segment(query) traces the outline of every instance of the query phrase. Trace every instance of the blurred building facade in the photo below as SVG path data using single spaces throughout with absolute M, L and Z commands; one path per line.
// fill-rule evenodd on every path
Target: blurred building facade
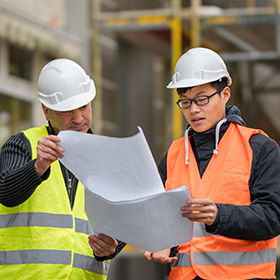
M 82 64 L 90 72 L 90 15 L 88 9 L 83 1 L 77 5 L 72 1 L 55 0 L 49 1 L 28 1 L 24 2 L 15 0 L 11 1 L 0 0 L 0 5 L 0 146 L 12 134 L 31 126 L 43 125 L 45 122 L 39 102 L 37 100 L 37 79 L 40 71 L 45 64 L 50 60 L 59 57 L 66 57 L 74 60 Z M 78 18 L 78 25 L 81 31 L 77 31 L 73 23 L 77 23 Z M 74 19 L 70 21 L 71 16 L 75 9 Z
M 165 88 L 171 78 L 174 64 L 181 54 L 191 47 L 200 46 L 209 47 L 221 54 L 227 64 L 233 79 L 231 103 L 237 105 L 241 109 L 243 118 L 249 126 L 261 128 L 280 144 L 280 80 L 278 76 L 280 72 L 280 9 L 278 0 L 231 0 L 227 1 L 195 0 L 68 0 L 0 0 L 0 147 L 10 135 L 32 126 L 38 126 L 46 123 L 37 98 L 37 78 L 42 67 L 51 59 L 63 57 L 70 58 L 82 65 L 95 81 L 98 93 L 93 103 L 93 131 L 98 134 L 123 137 L 136 134 L 138 125 L 142 127 L 157 163 L 173 139 L 181 136 L 186 125 L 180 111 L 175 105 L 176 93 Z M 168 267 L 147 262 L 143 258 L 143 252 L 128 248 L 114 261 L 109 280 L 142 279 L 164 279 L 168 273 Z
M 165 87 L 169 82 L 175 62 L 182 53 L 194 46 L 203 46 L 211 48 L 221 54 L 226 61 L 233 79 L 231 103 L 239 105 L 247 125 L 263 128 L 272 138 L 279 142 L 280 136 L 280 114 L 277 109 L 280 102 L 278 93 L 280 86 L 278 76 L 280 45 L 279 12 L 278 1 L 252 0 L 242 1 L 160 0 L 140 1 L 116 0 L 83 0 L 78 2 L 74 0 L 27 1 L 13 0 L 0 0 L 0 137 L 0 145 L 12 134 L 30 126 L 45 123 L 36 94 L 38 74 L 45 63 L 54 58 L 67 57 L 80 63 L 94 79 L 97 87 L 97 96 L 93 103 L 93 128 L 96 133 L 113 136 L 129 136 L 137 132 L 137 125 L 142 127 L 157 162 L 172 140 L 181 136 L 186 125 L 175 103 L 177 96 Z

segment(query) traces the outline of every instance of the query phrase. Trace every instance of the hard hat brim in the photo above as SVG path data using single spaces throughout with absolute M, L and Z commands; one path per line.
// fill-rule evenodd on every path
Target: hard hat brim
M 38 100 L 48 108 L 55 111 L 69 111 L 77 109 L 84 106 L 89 103 L 93 100 L 96 94 L 95 90 L 90 92 L 79 95 L 73 97 L 58 103 L 54 104 L 50 104 L 40 97 L 38 97 Z
M 192 80 L 187 79 L 181 80 L 175 83 L 172 81 L 165 87 L 169 89 L 184 88 L 193 87 L 213 82 L 219 79 L 219 78 L 215 79 L 211 79 L 202 81 L 201 79 L 190 79 Z M 229 76 L 223 76 L 227 78 L 228 82 L 228 86 L 230 86 L 232 82 L 231 77 Z
M 211 82 L 210 80 L 201 81 L 201 79 L 194 80 L 194 79 L 192 80 L 181 80 L 174 83 L 172 80 L 167 86 L 167 88 L 171 89 L 182 88 L 192 87 L 204 84 Z

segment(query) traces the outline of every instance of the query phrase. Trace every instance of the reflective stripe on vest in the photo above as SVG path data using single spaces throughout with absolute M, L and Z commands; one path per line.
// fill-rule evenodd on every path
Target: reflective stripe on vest
M 203 223 L 194 223 L 194 229 L 193 227 L 194 236 L 198 237 L 213 236 L 214 236 L 214 234 L 208 233 L 205 228 L 205 224 Z
M 276 249 L 267 249 L 259 251 L 242 251 L 228 252 L 216 251 L 212 252 L 194 253 L 194 264 L 207 266 L 212 264 L 231 265 L 240 266 L 262 264 L 276 261 Z
M 177 260 L 173 262 L 171 266 L 174 267 L 190 267 L 192 266 L 191 262 L 190 253 L 180 253 L 182 254 L 177 254 L 176 256 L 178 259 Z
M 15 251 L 0 251 L 0 264 L 3 265 L 27 264 L 35 263 L 48 264 L 71 264 L 71 253 L 70 251 L 48 250 L 17 250 Z
M 238 266 L 251 265 L 262 264 L 270 262 L 276 262 L 276 249 L 267 249 L 260 251 L 252 251 L 226 252 L 216 251 L 212 252 L 194 253 L 193 260 L 195 265 L 200 265 L 204 266 L 213 265 L 213 263 L 220 265 L 231 265 Z M 171 264 L 174 267 L 192 267 L 191 262 L 190 253 L 182 253 L 175 256 L 179 259 Z
M 93 258 L 86 256 L 78 254 L 75 254 L 74 257 L 74 261 L 73 265 L 74 267 L 83 269 L 97 273 L 107 275 L 109 271 L 110 265 L 110 263 L 108 262 L 100 262 Z
M 165 186 L 167 191 L 185 185 L 189 187 L 192 198 L 207 198 L 211 199 L 216 203 L 243 205 L 250 205 L 250 195 L 248 182 L 250 177 L 253 153 L 249 143 L 251 136 L 258 133 L 265 134 L 261 131 L 247 128 L 231 123 L 219 144 L 218 154 L 213 155 L 201 179 L 199 174 L 195 157 L 189 142 L 189 165 L 185 165 L 185 138 L 174 141 L 169 150 L 167 156 L 167 178 Z M 203 279 L 241 279 L 264 278 L 266 279 L 275 278 L 276 250 L 276 238 L 263 241 L 249 241 L 238 239 L 234 239 L 214 234 L 207 234 L 204 223 L 194 223 L 194 237 L 189 243 L 178 246 L 177 262 L 173 262 L 169 280 L 192 279 L 197 275 Z
M 61 228 L 72 228 L 73 226 L 73 221 L 72 216 L 68 215 L 63 215 L 47 213 L 42 213 L 31 212 L 27 213 L 19 213 L 0 215 L 0 228 L 16 227 L 29 226 L 54 227 Z
M 28 264 L 34 263 L 41 264 L 58 264 L 71 265 L 71 252 L 67 251 L 47 250 L 19 250 L 17 251 L 0 251 L 0 265 L 5 265 Z M 74 258 L 73 267 L 84 269 L 93 272 L 101 274 L 105 273 L 108 274 L 110 264 L 107 262 L 100 262 L 93 258 L 84 255 L 78 254 L 74 254 Z
M 72 216 L 68 215 L 63 215 L 47 213 L 39 213 L 31 212 L 29 213 L 18 213 L 12 214 L 0 215 L 0 228 L 14 227 L 29 226 L 54 227 L 61 228 L 73 228 L 73 221 Z M 92 236 L 93 232 L 88 221 L 83 219 L 75 218 L 75 231 L 78 232 L 87 234 Z

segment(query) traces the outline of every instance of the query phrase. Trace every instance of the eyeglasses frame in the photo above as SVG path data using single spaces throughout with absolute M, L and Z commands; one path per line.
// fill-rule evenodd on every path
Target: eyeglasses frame
M 176 103 L 180 109 L 187 109 L 191 107 L 193 101 L 197 106 L 202 106 L 207 105 L 210 101 L 209 99 L 216 94 L 220 92 L 226 87 L 228 86 L 225 86 L 219 89 L 215 92 L 212 94 L 208 96 L 207 95 L 203 95 L 196 97 L 192 99 L 186 99 L 190 101 L 190 106 L 186 108 L 181 107 L 179 104 L 181 102 L 180 98 Z M 207 103 L 206 103 L 202 105 L 197 104 L 196 98 L 197 100 L 197 98 L 201 98 L 202 97 L 207 97 Z

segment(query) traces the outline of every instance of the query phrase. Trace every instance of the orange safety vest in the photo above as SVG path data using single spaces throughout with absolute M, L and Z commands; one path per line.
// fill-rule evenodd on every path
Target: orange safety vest
M 185 138 L 174 141 L 169 149 L 167 157 L 167 173 L 166 190 L 174 189 L 184 185 L 188 186 L 192 199 L 205 198 L 211 199 L 216 203 L 240 205 L 250 205 L 250 193 L 248 183 L 250 177 L 253 153 L 249 143 L 251 136 L 258 133 L 265 134 L 261 131 L 248 128 L 235 124 L 231 123 L 219 144 L 218 154 L 213 155 L 202 177 L 200 176 L 195 157 L 189 142 L 189 164 L 185 165 Z M 203 279 L 230 279 L 275 278 L 276 256 L 276 249 L 277 243 L 276 238 L 263 241 L 252 241 L 229 238 L 223 236 L 212 234 L 206 232 L 204 223 L 194 223 L 193 237 L 191 241 L 178 247 L 177 261 L 172 264 L 169 280 L 173 280 L 194 279 L 197 275 Z

